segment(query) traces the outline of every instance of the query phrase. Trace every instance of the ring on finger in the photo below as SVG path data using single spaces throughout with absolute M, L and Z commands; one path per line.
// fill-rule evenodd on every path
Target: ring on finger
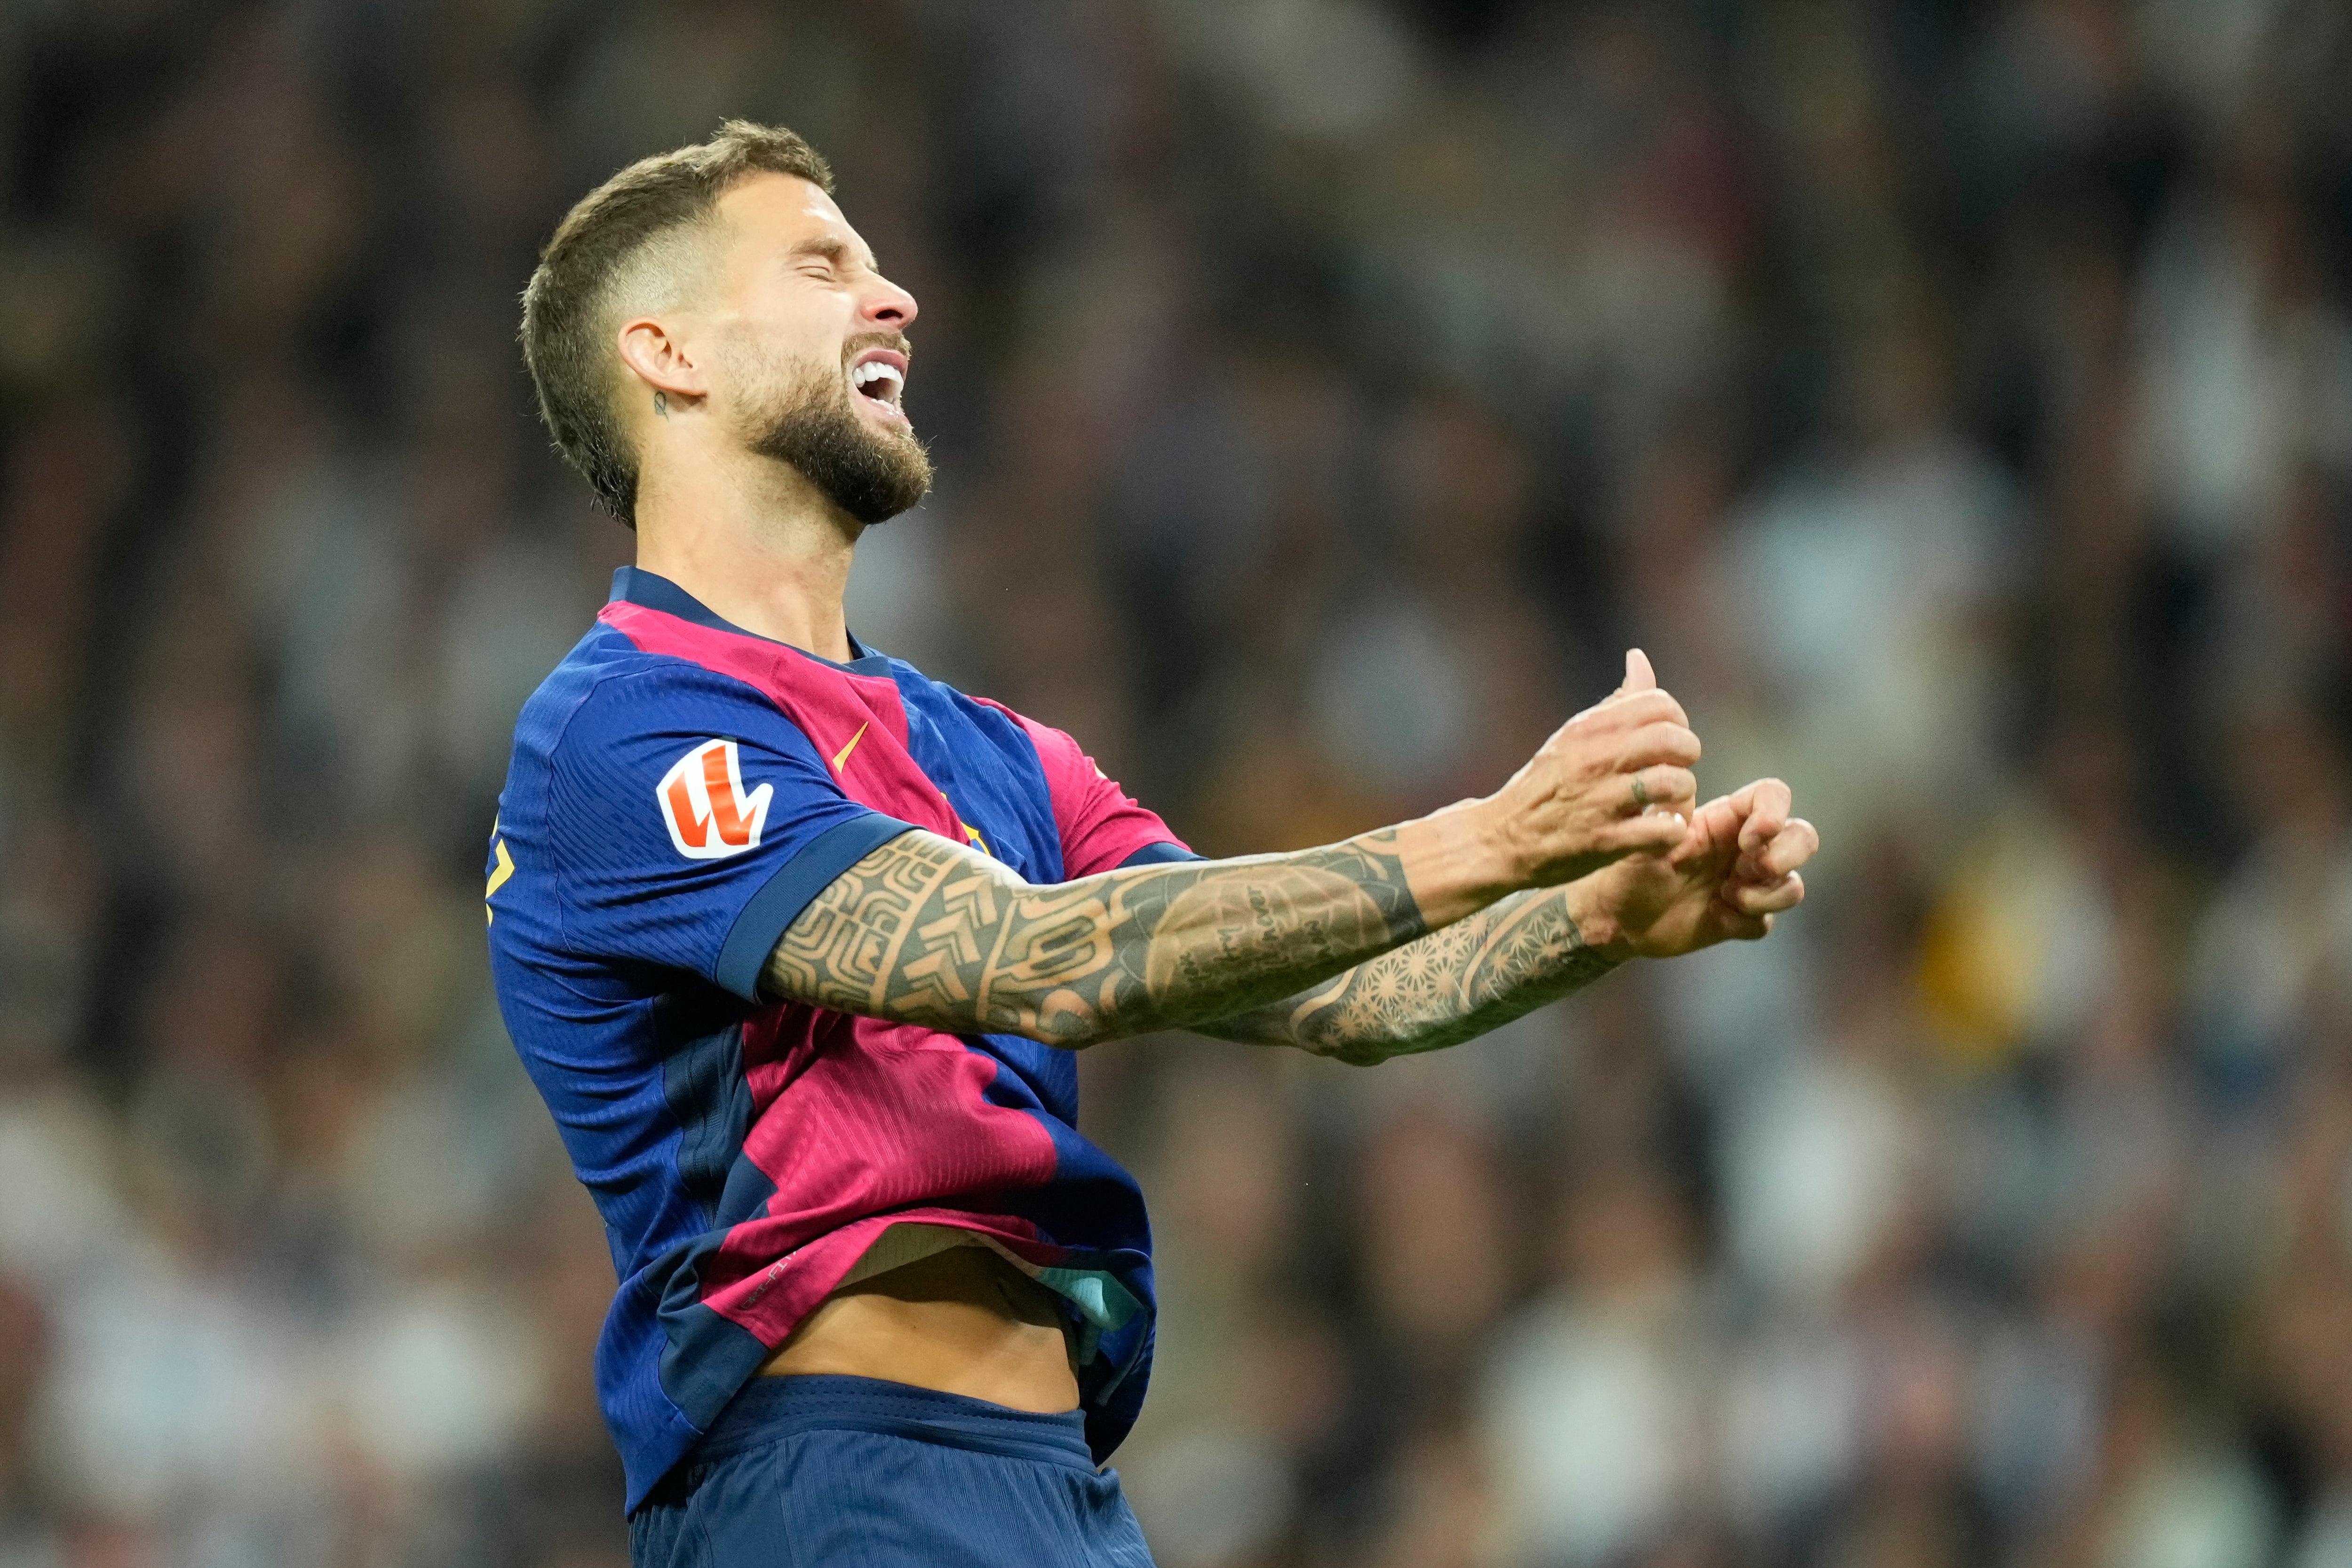
M 1645 811 L 1651 803 L 1649 794 L 1642 775 L 1637 772 L 1631 779 L 1633 801 L 1637 811 Z

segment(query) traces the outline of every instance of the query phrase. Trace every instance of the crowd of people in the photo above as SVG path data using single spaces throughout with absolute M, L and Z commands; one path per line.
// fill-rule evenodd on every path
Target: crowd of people
M 1706 742 L 1702 786 L 1780 773 L 1824 837 L 1807 904 L 1766 942 L 1620 974 L 1479 1042 L 1369 1070 L 1175 1036 L 1100 1046 L 1082 1058 L 1087 1122 L 1152 1197 L 1163 1311 L 1151 1404 L 1117 1463 L 1163 1568 L 2326 1567 L 2352 1562 L 2352 5 L 2334 0 L 893 0 L 40 1 L 0 9 L 0 1563 L 14 1568 L 442 1563 L 583 1568 L 625 1562 L 619 1468 L 594 1407 L 590 1358 L 614 1280 L 603 1238 L 491 1002 L 476 902 L 515 710 L 591 618 L 631 543 L 547 450 L 514 345 L 517 293 L 555 218 L 614 168 L 742 116 L 793 126 L 833 158 L 847 215 L 923 307 L 906 401 L 942 476 L 930 501 L 866 537 L 850 594 L 859 638 L 1066 730 L 1207 855 L 1313 845 L 1489 790 L 1643 646 Z

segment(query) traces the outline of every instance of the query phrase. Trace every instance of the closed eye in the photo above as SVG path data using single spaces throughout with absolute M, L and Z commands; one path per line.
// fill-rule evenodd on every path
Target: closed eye
M 809 277 L 821 277 L 831 282 L 862 267 L 872 270 L 875 265 L 871 258 L 855 256 L 846 242 L 835 237 L 819 237 L 803 242 L 793 248 L 793 256 L 799 269 Z

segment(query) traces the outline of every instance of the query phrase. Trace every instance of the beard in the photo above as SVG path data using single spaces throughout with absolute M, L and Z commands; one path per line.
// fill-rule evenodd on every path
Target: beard
M 794 468 L 843 512 L 863 526 L 879 523 L 912 508 L 929 492 L 933 473 L 926 449 L 908 429 L 879 430 L 866 424 L 850 402 L 854 395 L 841 369 L 807 362 L 794 370 L 784 363 L 772 363 L 745 383 L 755 390 L 746 396 L 741 424 L 746 444 L 752 451 Z

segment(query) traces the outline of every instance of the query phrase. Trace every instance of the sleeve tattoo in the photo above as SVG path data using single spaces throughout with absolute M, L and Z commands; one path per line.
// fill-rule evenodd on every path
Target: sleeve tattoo
M 1450 926 L 1407 943 L 1276 1004 L 1219 1021 L 1202 1031 L 1246 1043 L 1291 1045 L 1360 1065 L 1461 1043 L 1580 989 L 1615 967 L 1614 962 L 1585 943 L 1560 889 L 1520 892 Z
M 961 1031 L 1013 1032 L 1066 1047 L 1167 1027 L 1198 1026 L 1260 1007 L 1422 935 L 1429 929 L 1410 890 L 1391 832 L 1374 833 L 1324 848 L 1232 860 L 1149 865 L 1054 885 L 1032 885 L 990 857 L 918 830 L 875 849 L 830 884 L 787 927 L 762 972 L 765 994 L 838 1010 Z

